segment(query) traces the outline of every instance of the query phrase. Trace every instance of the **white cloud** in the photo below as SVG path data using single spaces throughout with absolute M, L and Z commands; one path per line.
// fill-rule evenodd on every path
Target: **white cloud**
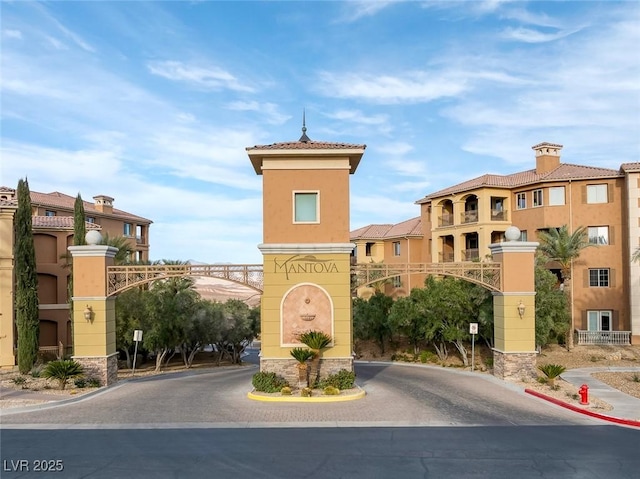
M 20 41 L 23 37 L 22 33 L 20 30 L 12 29 L 4 29 L 2 32 L 3 36 L 7 38 L 16 39 L 20 39 Z
M 261 103 L 257 101 L 235 101 L 227 104 L 226 107 L 231 110 L 240 111 L 254 111 L 262 114 L 261 118 L 266 118 L 270 124 L 280 125 L 289 120 L 292 116 L 281 113 L 278 105 L 270 102 Z
M 353 22 L 365 17 L 375 16 L 380 12 L 388 7 L 398 3 L 404 0 L 363 0 L 365 1 L 357 0 L 353 0 L 348 2 L 344 2 L 344 12 L 339 18 L 338 22 L 344 22 L 348 23 Z
M 168 79 L 173 81 L 184 82 L 202 89 L 213 90 L 228 89 L 236 91 L 249 92 L 253 92 L 254 89 L 241 83 L 238 79 L 226 70 L 213 66 L 189 65 L 179 61 L 154 61 L 147 63 L 147 68 L 151 73 Z
M 381 75 L 377 76 L 372 74 L 365 75 L 322 72 L 319 76 L 320 82 L 319 89 L 321 93 L 329 97 L 346 98 L 352 98 L 385 104 L 394 103 L 427 102 L 446 97 L 452 97 L 462 94 L 468 87 L 465 80 L 440 72 L 429 72 L 413 71 L 401 76 Z
M 376 151 L 382 154 L 387 155 L 398 156 L 402 156 L 407 154 L 414 150 L 414 146 L 406 142 L 388 142 L 376 146 Z
M 388 115 L 381 114 L 373 115 L 366 115 L 361 111 L 356 109 L 354 110 L 348 110 L 343 109 L 324 114 L 327 117 L 335 120 L 346 121 L 366 125 L 385 125 L 388 121 Z
M 581 28 L 570 30 L 566 30 L 554 32 L 543 32 L 529 28 L 519 27 L 517 28 L 506 28 L 502 33 L 502 37 L 509 40 L 513 40 L 528 43 L 541 43 L 554 41 L 571 35 L 581 30 Z

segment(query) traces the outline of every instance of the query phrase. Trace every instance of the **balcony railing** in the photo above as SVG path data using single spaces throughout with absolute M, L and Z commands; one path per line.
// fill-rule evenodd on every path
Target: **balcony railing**
M 454 255 L 452 252 L 448 253 L 441 253 L 443 252 L 439 253 L 439 261 L 442 262 L 453 262 L 454 260 Z
M 578 330 L 578 345 L 627 345 L 631 344 L 631 331 L 590 331 Z
M 479 249 L 475 248 L 476 249 L 467 249 L 462 251 L 462 257 L 463 257 L 465 261 L 471 261 L 478 260 L 479 258 Z
M 453 224 L 453 216 L 452 214 L 447 212 L 448 213 L 444 213 L 439 217 L 439 221 L 438 223 L 439 227 L 450 226 L 454 225 Z
M 507 211 L 503 210 L 498 210 L 492 209 L 491 212 L 491 220 L 494 221 L 507 221 L 508 219 Z
M 478 211 L 476 210 L 469 210 L 471 211 L 466 211 L 461 214 L 461 221 L 463 224 L 466 223 L 471 223 L 478 222 Z

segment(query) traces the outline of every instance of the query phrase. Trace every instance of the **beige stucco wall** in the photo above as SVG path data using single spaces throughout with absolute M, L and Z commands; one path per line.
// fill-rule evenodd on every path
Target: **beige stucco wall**
M 14 233 L 13 224 L 13 218 L 17 207 L 0 207 L 0 368 L 12 368 L 15 364 L 15 360 L 13 346 L 15 341 L 13 295 L 13 267 L 14 263 L 13 250 Z
M 626 190 L 626 201 L 628 205 L 628 215 L 627 219 L 629 231 L 628 236 L 628 246 L 630 256 L 640 245 L 640 173 L 631 173 L 627 175 Z M 630 264 L 628 287 L 629 291 L 630 317 L 630 322 L 632 334 L 632 344 L 640 344 L 640 262 L 635 262 Z

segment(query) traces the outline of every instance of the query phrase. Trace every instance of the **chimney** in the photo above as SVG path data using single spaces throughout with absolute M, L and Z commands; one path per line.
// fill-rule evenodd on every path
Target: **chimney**
M 107 214 L 112 214 L 113 210 L 113 203 L 114 199 L 108 196 L 104 195 L 98 195 L 93 197 L 95 201 L 95 207 L 97 211 Z
M 543 142 L 532 147 L 536 155 L 536 174 L 542 175 L 551 171 L 558 167 L 560 164 L 560 151 L 563 147 L 562 145 Z

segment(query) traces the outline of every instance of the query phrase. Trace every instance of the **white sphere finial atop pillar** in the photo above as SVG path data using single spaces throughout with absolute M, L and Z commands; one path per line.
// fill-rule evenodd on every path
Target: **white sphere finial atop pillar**
M 98 245 L 100 244 L 102 240 L 102 236 L 99 231 L 95 230 L 91 230 L 87 232 L 85 236 L 85 240 L 88 245 Z
M 515 226 L 510 226 L 506 229 L 505 234 L 505 238 L 509 241 L 517 241 L 520 239 L 521 235 L 521 231 Z

